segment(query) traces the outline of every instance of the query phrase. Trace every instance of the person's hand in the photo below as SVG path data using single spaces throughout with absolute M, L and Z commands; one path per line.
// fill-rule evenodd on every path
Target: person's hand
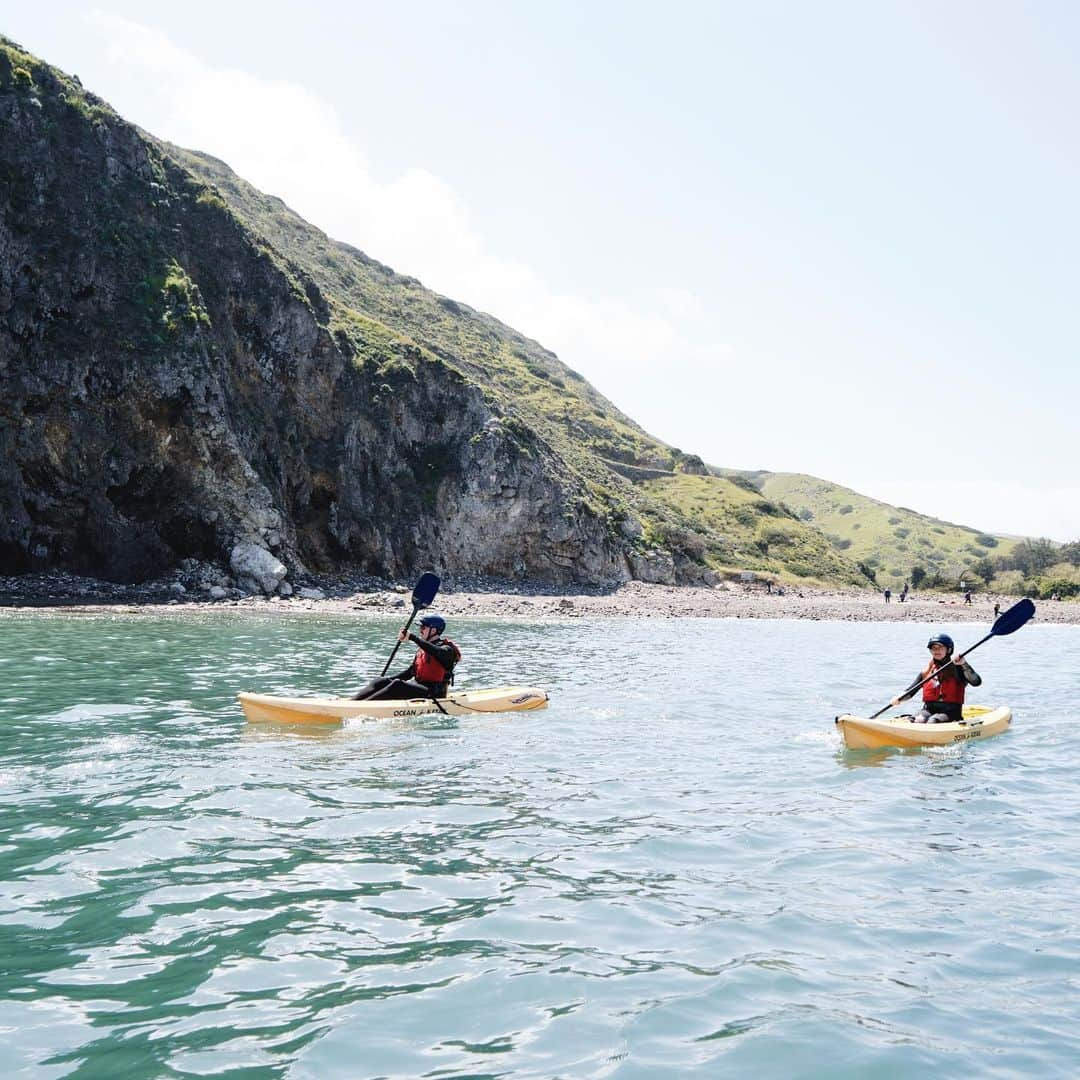
M 895 697 L 891 701 L 889 706 L 894 707 L 900 704 L 900 697 Z
M 953 658 L 953 662 L 956 667 L 960 667 L 964 666 L 965 662 L 965 657 L 961 655 Z
M 405 629 L 401 629 L 403 630 L 399 631 L 398 640 L 403 643 L 408 640 L 408 633 Z

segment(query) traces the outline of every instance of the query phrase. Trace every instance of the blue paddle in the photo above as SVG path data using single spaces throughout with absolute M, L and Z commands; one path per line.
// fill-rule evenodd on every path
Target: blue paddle
M 1025 598 L 1001 614 L 994 622 L 989 633 L 968 649 L 961 651 L 959 655 L 966 656 L 992 637 L 1009 635 L 1019 629 L 1031 619 L 1035 612 L 1035 606 L 1030 599 Z M 901 696 L 911 694 L 933 678 L 944 668 L 953 663 L 951 656 L 947 663 L 938 668 L 925 678 L 915 683 L 902 692 Z M 872 715 L 869 719 L 875 719 L 892 707 L 891 703 Z
M 427 572 L 422 574 L 415 587 L 412 596 L 413 610 L 403 628 L 403 632 L 406 632 L 420 609 L 429 607 L 437 594 L 441 582 L 439 577 L 433 573 Z M 400 639 L 396 644 L 381 673 L 380 678 L 385 676 L 401 644 Z

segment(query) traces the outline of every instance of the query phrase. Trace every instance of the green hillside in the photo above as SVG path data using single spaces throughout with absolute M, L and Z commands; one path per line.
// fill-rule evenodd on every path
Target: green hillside
M 1017 545 L 1018 539 L 985 533 L 881 502 L 831 482 L 802 474 L 717 470 L 723 475 L 740 476 L 749 481 L 768 499 L 788 507 L 797 517 L 820 530 L 836 550 L 872 570 L 879 585 L 897 588 L 924 575 L 944 581 L 976 580 L 982 561 L 1007 555 Z
M 705 561 L 715 569 L 750 569 L 773 574 L 784 580 L 866 586 L 868 580 L 849 557 L 835 549 L 818 530 L 810 528 L 785 508 L 746 485 L 729 478 L 681 474 L 647 480 L 644 484 L 649 493 L 676 508 L 688 526 L 692 526 L 703 541 Z

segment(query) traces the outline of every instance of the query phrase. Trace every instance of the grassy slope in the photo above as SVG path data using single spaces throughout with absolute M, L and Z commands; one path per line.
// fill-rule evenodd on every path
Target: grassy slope
M 837 583 L 866 586 L 867 581 L 850 559 L 836 550 L 821 532 L 807 526 L 774 501 L 729 479 L 715 476 L 677 475 L 648 481 L 644 486 L 651 492 L 676 507 L 687 521 L 692 521 L 704 540 L 706 561 L 716 569 L 752 569 L 771 573 L 785 580 L 812 583 Z
M 781 503 L 826 534 L 837 550 L 875 570 L 877 583 L 895 588 L 910 580 L 912 567 L 921 566 L 925 571 L 959 579 L 979 558 L 1004 554 L 1014 546 L 1017 539 L 991 535 L 877 501 L 833 483 L 803 474 L 758 472 L 740 474 L 751 480 L 769 500 Z

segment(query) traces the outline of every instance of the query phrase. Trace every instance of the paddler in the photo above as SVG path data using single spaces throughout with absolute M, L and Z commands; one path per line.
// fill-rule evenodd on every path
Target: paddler
M 930 662 L 913 681 L 913 689 L 892 699 L 891 705 L 895 706 L 913 697 L 918 683 L 927 678 L 922 686 L 923 700 L 922 710 L 912 718 L 918 723 L 943 723 L 961 720 L 966 686 L 980 686 L 983 680 L 966 661 L 965 656 L 952 657 L 955 646 L 953 639 L 948 634 L 940 633 L 930 637 L 927 646 L 930 652 Z
M 399 642 L 409 641 L 417 646 L 418 650 L 411 664 L 397 675 L 375 679 L 353 696 L 355 700 L 398 700 L 427 697 L 443 699 L 452 680 L 454 668 L 461 658 L 461 652 L 455 643 L 444 636 L 446 621 L 442 616 L 430 612 L 419 619 L 420 635 L 399 631 Z

